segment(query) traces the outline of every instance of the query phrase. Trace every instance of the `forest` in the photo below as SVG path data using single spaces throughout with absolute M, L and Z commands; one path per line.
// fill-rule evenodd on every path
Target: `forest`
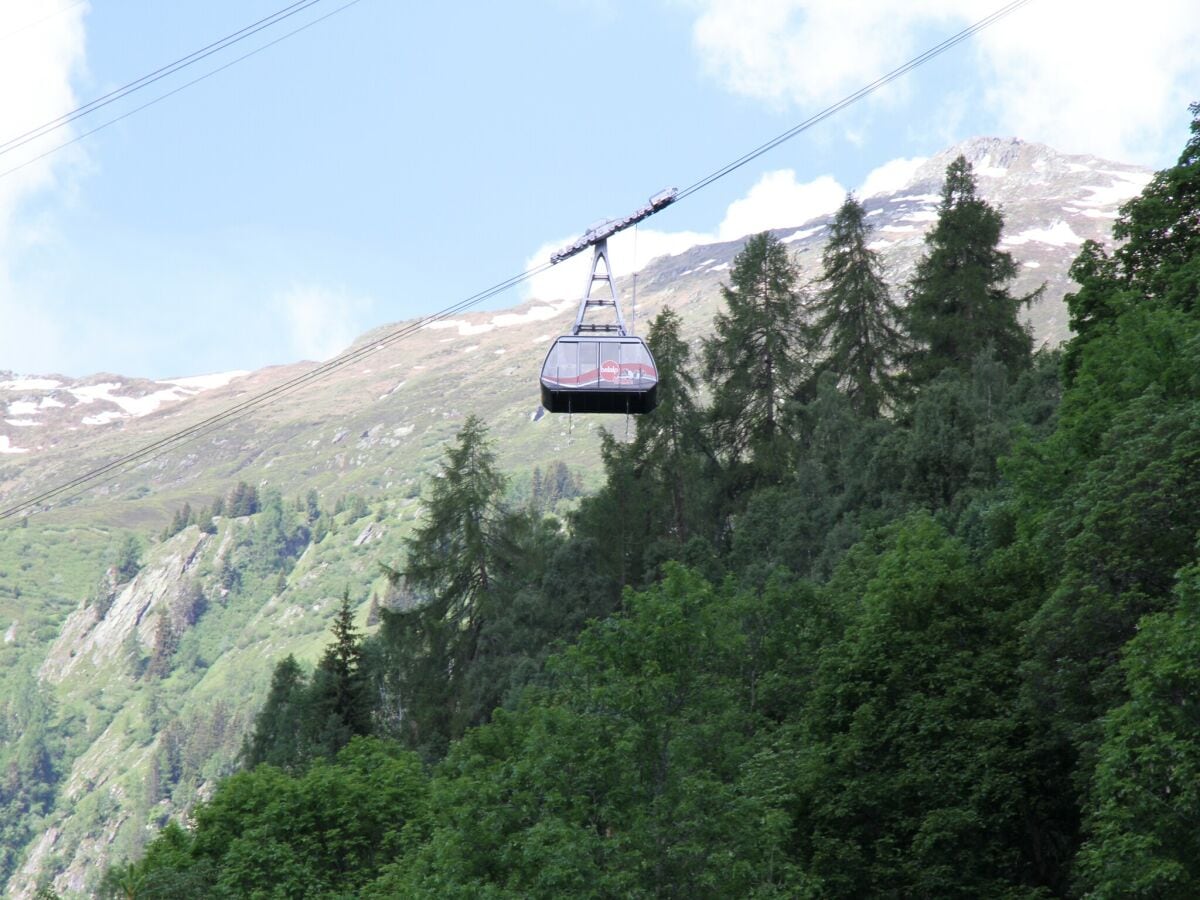
M 530 897 L 1200 897 L 1200 105 L 1194 105 L 1189 140 L 1176 165 L 1157 174 L 1114 224 L 1115 250 L 1086 242 L 1072 267 L 1071 340 L 1060 349 L 1035 349 L 1019 315 L 1031 298 L 1010 293 L 1015 263 L 1001 247 L 1002 213 L 978 197 L 972 167 L 961 157 L 949 166 L 925 253 L 899 297 L 887 284 L 862 206 L 850 195 L 833 220 L 819 281 L 801 285 L 785 245 L 767 232 L 749 239 L 733 265 L 710 336 L 696 349 L 681 340 L 678 316 L 664 309 L 647 334 L 661 374 L 659 406 L 627 441 L 604 437 L 605 484 L 562 518 L 543 502 L 511 504 L 483 422 L 469 416 L 423 495 L 423 516 L 399 559 L 379 559 L 404 603 L 381 607 L 377 631 L 356 631 L 349 593 L 314 671 L 282 658 L 234 773 L 182 823 L 170 822 L 139 856 L 108 868 L 103 895 L 135 898 Z M 559 472 L 535 493 L 575 491 Z

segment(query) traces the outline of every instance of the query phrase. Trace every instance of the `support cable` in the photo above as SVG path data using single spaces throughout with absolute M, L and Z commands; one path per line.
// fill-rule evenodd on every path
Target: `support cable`
M 265 17 L 162 67 L 32 129 L 0 143 L 0 155 L 6 154 L 99 109 L 128 96 L 203 60 L 323 1 L 321 0 L 299 0 Z
M 297 34 L 310 28 L 360 2 L 362 0 L 349 0 L 343 4 L 316 18 L 197 77 L 178 86 L 167 92 L 102 123 L 11 168 L 0 172 L 0 180 L 45 158 L 171 97 Z

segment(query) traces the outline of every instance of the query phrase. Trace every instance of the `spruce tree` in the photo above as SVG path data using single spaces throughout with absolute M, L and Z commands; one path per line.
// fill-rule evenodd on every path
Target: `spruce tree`
M 823 253 L 823 273 L 819 280 L 820 290 L 814 305 L 815 315 L 811 328 L 816 351 L 824 356 L 816 370 L 833 372 L 855 410 L 875 419 L 890 406 L 893 389 L 892 378 L 903 353 L 904 339 L 899 327 L 901 311 L 890 295 L 878 255 L 867 246 L 868 228 L 862 203 L 848 194 L 832 225 L 829 241 Z
M 787 456 L 784 426 L 784 410 L 804 376 L 807 362 L 803 351 L 802 306 L 796 283 L 798 274 L 783 242 L 766 231 L 750 238 L 734 260 L 729 284 L 721 287 L 727 310 L 714 318 L 714 336 L 704 343 L 705 376 L 713 387 L 712 420 L 715 444 L 726 460 L 735 466 L 752 460 L 750 481 L 772 483 L 783 477 Z
M 362 663 L 362 641 L 353 624 L 353 611 L 347 589 L 344 593 L 339 611 L 332 626 L 333 641 L 326 649 L 314 673 L 310 689 L 310 723 L 315 747 L 330 757 L 348 743 L 351 737 L 369 733 L 371 710 Z
M 661 508 L 656 510 L 661 538 L 666 537 L 679 544 L 686 543 L 693 529 L 696 510 L 695 490 L 698 486 L 700 458 L 703 445 L 701 433 L 701 416 L 695 400 L 696 380 L 690 369 L 690 348 L 681 335 L 681 319 L 670 307 L 665 307 L 650 325 L 647 342 L 654 356 L 659 373 L 658 404 L 653 415 L 639 418 L 633 449 L 634 457 L 642 461 L 657 489 L 656 494 Z
M 470 715 L 463 701 L 465 672 L 477 655 L 487 600 L 495 588 L 496 571 L 505 519 L 499 502 L 507 482 L 496 469 L 494 452 L 487 440 L 486 427 L 478 417 L 470 416 L 457 436 L 457 443 L 447 450 L 441 477 L 433 479 L 424 521 L 405 542 L 406 560 L 403 569 L 384 567 L 393 585 L 404 584 L 425 601 L 414 609 L 392 614 L 384 611 L 383 639 L 388 659 L 383 690 L 398 697 L 405 734 L 411 743 L 432 755 L 441 754 L 450 736 L 460 734 Z
M 918 385 L 931 380 L 948 367 L 965 372 L 979 353 L 990 349 L 1013 376 L 1028 366 L 1032 348 L 1031 336 L 1018 319 L 1018 309 L 1038 297 L 1040 290 L 1023 297 L 1013 297 L 1006 286 L 1017 272 L 1012 256 L 998 248 L 1004 221 L 1001 214 L 978 196 L 971 164 L 961 155 L 948 166 L 936 223 L 925 239 L 929 252 L 918 264 L 908 292 L 907 318 L 910 335 L 917 345 L 910 365 L 910 375 Z
M 308 707 L 307 685 L 302 671 L 294 656 L 290 654 L 277 663 L 273 673 L 271 686 L 265 703 L 256 717 L 254 731 L 242 748 L 243 759 L 248 769 L 263 763 L 288 768 L 299 763 L 305 758 L 307 748 L 302 731 Z
M 405 580 L 414 588 L 445 608 L 446 615 L 468 624 L 481 597 L 490 591 L 495 527 L 500 516 L 499 501 L 505 486 L 505 478 L 496 470 L 495 455 L 487 439 L 486 426 L 477 416 L 470 416 L 458 434 L 456 445 L 448 449 L 441 477 L 432 480 L 431 496 L 424 505 L 426 519 L 406 542 L 407 559 L 403 573 Z

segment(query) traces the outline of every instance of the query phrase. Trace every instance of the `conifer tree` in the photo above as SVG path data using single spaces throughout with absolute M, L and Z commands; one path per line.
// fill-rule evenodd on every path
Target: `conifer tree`
M 441 753 L 450 735 L 460 733 L 469 714 L 462 706 L 465 671 L 477 654 L 486 601 L 494 589 L 501 533 L 506 523 L 499 503 L 506 483 L 496 466 L 483 421 L 471 415 L 458 434 L 456 444 L 448 449 L 440 477 L 433 479 L 430 497 L 424 504 L 426 519 L 405 542 L 406 558 L 404 569 L 384 568 L 394 586 L 402 583 L 426 600 L 420 607 L 393 614 L 384 611 L 383 637 L 389 656 L 386 691 L 398 694 L 404 731 L 411 743 L 435 755 Z
M 142 546 L 136 535 L 131 533 L 125 535 L 118 548 L 114 565 L 117 582 L 122 583 L 132 580 L 142 568 L 141 558 Z
M 784 410 L 804 376 L 807 363 L 803 351 L 800 295 L 796 287 L 797 271 L 783 243 L 766 231 L 750 238 L 734 260 L 729 285 L 721 287 L 727 310 L 714 318 L 714 336 L 704 344 L 705 376 L 713 387 L 712 419 L 716 447 L 728 461 L 735 465 L 752 460 L 752 478 L 770 483 L 781 478 L 787 461 L 784 437 Z
M 832 371 L 855 410 L 875 419 L 891 405 L 892 378 L 903 353 L 904 339 L 899 327 L 901 311 L 890 295 L 878 254 L 867 246 L 868 228 L 862 203 L 848 194 L 831 227 L 830 237 L 823 254 L 823 273 L 819 280 L 820 289 L 814 305 L 815 317 L 811 327 L 816 351 L 824 356 L 816 371 Z
M 929 252 L 919 263 L 908 290 L 907 318 L 910 335 L 918 346 L 912 356 L 910 375 L 918 383 L 928 382 L 949 366 L 965 372 L 979 353 L 990 349 L 1013 375 L 1028 367 L 1032 346 L 1031 336 L 1018 319 L 1018 309 L 1036 298 L 1040 290 L 1023 297 L 1013 297 L 1006 286 L 1017 272 L 1012 256 L 998 248 L 1004 220 L 999 212 L 977 196 L 975 179 L 969 162 L 961 155 L 948 166 L 936 223 L 925 239 Z
M 353 624 L 353 614 L 348 587 L 344 593 L 339 611 L 332 626 L 333 641 L 326 649 L 315 671 L 310 690 L 311 726 L 314 731 L 314 745 L 331 757 L 354 736 L 367 734 L 370 730 L 370 700 L 362 664 L 362 641 Z
M 466 624 L 470 621 L 480 598 L 490 590 L 494 542 L 493 531 L 500 517 L 499 501 L 505 486 L 505 478 L 496 470 L 495 455 L 487 439 L 486 427 L 479 417 L 470 416 L 458 434 L 456 444 L 447 450 L 441 477 L 432 480 L 431 495 L 425 506 L 426 520 L 405 543 L 407 555 L 403 576 L 413 588 L 430 596 L 433 602 L 443 606 L 447 615 Z
M 698 459 L 702 446 L 699 411 L 695 400 L 696 380 L 689 367 L 691 350 L 681 336 L 681 319 L 670 307 L 665 307 L 650 325 L 647 342 L 655 359 L 659 374 L 658 404 L 653 415 L 639 418 L 632 452 L 649 471 L 667 511 L 663 531 L 679 543 L 687 542 L 690 534 L 695 511 L 689 501 L 696 485 Z
M 257 716 L 253 733 L 244 746 L 242 753 L 246 765 L 251 768 L 262 763 L 283 767 L 295 765 L 303 759 L 305 749 L 302 734 L 303 721 L 307 710 L 307 685 L 302 671 L 294 656 L 290 654 L 276 664 L 268 697 Z

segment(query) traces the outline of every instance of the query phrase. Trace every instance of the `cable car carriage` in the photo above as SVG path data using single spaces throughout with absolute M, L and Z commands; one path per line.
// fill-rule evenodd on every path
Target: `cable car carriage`
M 553 256 L 551 261 L 556 263 L 590 246 L 595 247 L 591 270 L 571 333 L 557 338 L 549 350 L 543 364 L 540 377 L 542 405 L 550 413 L 585 413 L 646 414 L 653 410 L 657 401 L 658 374 L 651 352 L 644 342 L 627 330 L 613 281 L 607 247 L 607 237 L 660 209 L 675 199 L 675 190 L 668 190 L 651 199 L 650 204 L 629 217 L 591 229 L 574 244 Z M 616 322 L 594 323 L 585 321 L 590 311 L 611 309 Z M 592 296 L 597 283 L 607 283 L 607 296 Z

